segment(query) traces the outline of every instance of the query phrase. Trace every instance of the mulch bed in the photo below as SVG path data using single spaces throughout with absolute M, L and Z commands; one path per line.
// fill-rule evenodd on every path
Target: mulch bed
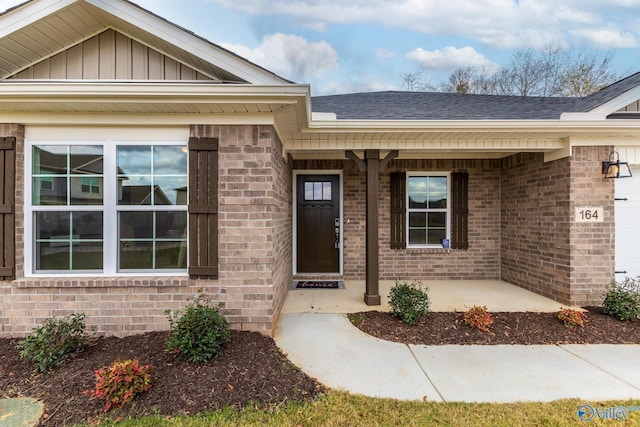
M 272 339 L 256 333 L 232 331 L 232 339 L 219 357 L 205 364 L 190 363 L 165 351 L 167 332 L 155 332 L 123 338 L 99 337 L 71 360 L 60 367 L 41 373 L 35 372 L 33 365 L 21 359 L 15 347 L 18 339 L 0 339 L 0 397 L 34 397 L 45 401 L 46 418 L 41 421 L 41 426 L 61 426 L 96 420 L 103 414 L 103 401 L 91 399 L 82 392 L 94 387 L 94 371 L 119 359 L 139 358 L 141 363 L 152 365 L 153 387 L 124 408 L 110 412 L 110 416 L 133 417 L 148 414 L 192 414 L 228 406 L 241 408 L 251 404 L 266 407 L 280 405 L 288 401 L 311 401 L 325 391 L 322 386 L 291 364 L 275 345 Z M 451 344 L 605 344 L 640 343 L 640 320 L 624 322 L 603 314 L 600 308 L 589 308 L 589 320 L 584 328 L 568 329 L 556 317 L 556 313 L 493 313 L 494 323 L 489 334 L 471 328 L 462 320 L 462 313 L 429 313 L 411 327 L 388 313 L 366 312 L 349 315 L 353 323 L 364 332 L 382 339 L 410 344 L 442 345 Z
M 363 312 L 350 315 L 353 324 L 368 334 L 385 340 L 409 344 L 442 345 L 454 344 L 471 345 L 521 344 L 525 345 L 548 344 L 640 344 L 640 320 L 628 321 L 620 321 L 613 317 L 603 314 L 600 307 L 588 307 L 588 321 L 584 327 L 568 328 L 558 319 L 556 313 L 510 312 L 502 312 L 492 313 L 494 323 L 490 329 L 490 333 L 480 331 L 469 326 L 463 321 L 463 313 L 447 312 L 429 312 L 411 327 L 389 313 L 375 312 Z
M 227 406 L 244 407 L 249 404 L 269 407 L 293 400 L 298 401 L 315 399 L 324 388 L 291 364 L 276 346 L 273 340 L 257 333 L 232 331 L 232 340 L 224 349 L 221 355 L 205 364 L 191 363 L 165 351 L 167 332 L 155 332 L 123 338 L 99 337 L 71 360 L 60 367 L 41 373 L 34 372 L 34 365 L 20 359 L 15 347 L 17 339 L 0 339 L 0 397 L 34 397 L 45 401 L 46 418 L 41 421 L 41 426 L 61 426 L 96 420 L 103 414 L 104 401 L 90 398 L 82 392 L 95 386 L 94 371 L 119 359 L 139 358 L 141 364 L 151 364 L 153 384 L 150 390 L 136 397 L 132 403 L 120 409 L 110 411 L 109 415 L 125 417 L 149 414 L 191 414 Z

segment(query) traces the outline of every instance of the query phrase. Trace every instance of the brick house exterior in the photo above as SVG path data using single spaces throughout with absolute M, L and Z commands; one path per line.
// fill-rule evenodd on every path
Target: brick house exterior
M 180 308 L 201 288 L 217 303 L 234 328 L 272 334 L 289 287 L 296 278 L 331 278 L 364 281 L 365 302 L 376 303 L 378 280 L 409 279 L 427 280 L 500 279 L 573 306 L 597 304 L 615 272 L 615 180 L 602 178 L 601 163 L 615 150 L 635 150 L 640 139 L 636 102 L 640 97 L 640 75 L 636 74 L 586 98 L 560 99 L 389 92 L 311 98 L 309 86 L 293 84 L 126 1 L 113 1 L 110 9 L 78 1 L 68 5 L 56 0 L 33 0 L 1 16 L 0 45 L 6 51 L 29 30 L 49 25 L 48 20 L 63 16 L 60 30 L 81 29 L 74 37 L 46 40 L 56 51 L 44 50 L 15 64 L 0 57 L 0 226 L 0 336 L 21 336 L 47 318 L 81 310 L 100 333 L 124 335 L 168 328 L 165 310 Z M 188 184 L 180 186 L 180 174 L 145 172 L 125 176 L 126 153 L 155 146 L 172 148 L 188 169 Z M 91 237 L 47 225 L 45 219 L 61 214 L 75 231 L 75 217 L 103 217 L 103 231 Z M 63 181 L 69 193 L 77 180 L 88 193 L 105 193 L 103 202 L 94 203 L 84 194 L 84 209 L 70 195 L 52 204 L 38 199 Z M 156 204 L 140 199 L 137 207 L 122 206 L 122 185 L 133 195 L 135 179 L 160 183 L 146 192 L 152 201 L 161 190 L 178 194 Z M 128 236 L 122 218 L 133 212 L 149 213 L 155 224 L 152 237 Z M 149 253 L 155 264 L 169 251 L 171 267 L 125 267 L 132 246 Z M 74 149 L 93 154 L 98 146 L 101 154 L 93 158 L 112 170 L 74 170 Z M 79 248 L 100 252 L 100 265 L 75 269 L 73 262 L 93 262 Z M 44 159 L 62 150 L 67 163 L 46 169 Z M 597 207 L 598 221 L 580 221 L 578 211 Z M 331 261 L 300 258 L 305 244 L 310 254 L 320 249 Z M 320 219 L 331 222 L 309 236 L 301 224 L 319 225 Z M 171 216 L 182 219 L 163 231 L 160 219 Z M 302 262 L 317 261 L 317 270 L 304 267 Z M 93 22 L 84 26 L 69 17 Z

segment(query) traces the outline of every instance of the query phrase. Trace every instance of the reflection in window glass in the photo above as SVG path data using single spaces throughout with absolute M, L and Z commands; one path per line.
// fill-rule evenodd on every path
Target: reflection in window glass
M 62 206 L 83 205 L 103 205 L 102 189 L 103 167 L 103 150 L 101 146 L 38 145 L 33 147 L 32 156 L 32 204 L 37 206 L 52 205 Z
M 120 270 L 169 269 L 181 269 L 186 268 L 187 230 L 187 213 L 183 211 L 146 211 L 128 212 L 124 211 L 119 213 L 120 233 Z
M 441 245 L 443 239 L 447 238 L 448 199 L 447 182 L 448 176 L 409 176 L 407 180 L 408 215 L 407 221 L 408 225 L 408 244 L 416 246 Z
M 173 145 L 166 146 L 117 146 L 117 177 L 118 205 L 186 205 L 187 201 L 184 193 L 187 186 L 187 154 L 182 150 L 183 146 Z
M 35 256 L 35 266 L 37 271 L 58 270 L 101 270 L 103 265 L 103 213 L 96 211 L 43 211 L 34 213 L 36 251 Z
M 304 184 L 305 200 L 312 201 L 328 201 L 332 200 L 332 193 L 331 182 L 317 181 L 319 182 L 305 182 Z
M 31 161 L 31 202 L 29 218 L 33 228 L 33 271 L 37 273 L 62 272 L 83 272 L 113 274 L 123 271 L 182 270 L 187 269 L 187 150 L 184 144 L 162 145 L 141 144 L 136 145 L 104 143 L 106 145 L 58 144 L 33 144 L 30 149 Z M 115 229 L 105 231 L 105 217 L 116 224 Z M 103 248 L 113 248 L 113 252 L 105 254 Z M 105 164 L 111 165 L 105 172 Z

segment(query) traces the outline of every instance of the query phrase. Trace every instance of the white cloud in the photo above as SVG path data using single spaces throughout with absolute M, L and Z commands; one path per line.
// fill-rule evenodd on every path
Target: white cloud
M 222 46 L 255 63 L 286 78 L 303 83 L 317 75 L 334 69 L 338 64 L 338 55 L 335 49 L 326 41 L 312 42 L 300 36 L 288 34 L 276 33 L 263 38 L 261 45 L 255 48 L 251 48 L 241 45 L 226 43 L 221 43 Z
M 628 47 L 632 38 L 636 43 L 640 36 L 640 28 L 635 21 L 640 14 L 640 0 L 610 0 L 606 2 L 599 0 L 446 0 L 352 0 L 348 2 L 341 0 L 224 0 L 205 0 L 220 4 L 232 10 L 256 16 L 289 16 L 306 27 L 312 22 L 322 30 L 327 30 L 319 23 L 342 24 L 366 23 L 442 36 L 469 36 L 490 46 L 504 48 L 542 47 L 550 40 L 568 39 L 569 44 L 573 44 L 572 34 L 608 31 L 613 27 L 618 28 L 622 37 L 609 37 L 610 48 Z M 600 43 L 600 39 L 580 37 L 581 42 Z
M 486 69 L 490 72 L 498 69 L 498 65 L 490 61 L 484 56 L 471 47 L 456 48 L 451 46 L 432 51 L 427 51 L 421 48 L 418 48 L 406 54 L 407 58 L 418 62 L 421 67 L 427 70 L 442 71 L 451 71 L 457 68 L 470 67 Z
M 600 49 L 610 49 L 614 47 L 619 48 L 634 48 L 639 46 L 638 37 L 630 32 L 626 31 L 624 32 L 614 29 L 610 30 L 604 29 L 598 30 L 578 30 L 572 31 L 572 34 L 576 40 L 581 41 L 587 45 L 594 46 Z

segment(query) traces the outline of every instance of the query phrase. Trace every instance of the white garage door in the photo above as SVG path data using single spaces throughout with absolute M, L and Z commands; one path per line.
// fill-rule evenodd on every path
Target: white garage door
M 615 210 L 616 238 L 616 280 L 620 281 L 626 276 L 636 277 L 640 275 L 640 165 L 632 165 L 631 169 L 634 175 L 630 178 L 618 179 L 615 180 L 615 191 L 616 195 Z

